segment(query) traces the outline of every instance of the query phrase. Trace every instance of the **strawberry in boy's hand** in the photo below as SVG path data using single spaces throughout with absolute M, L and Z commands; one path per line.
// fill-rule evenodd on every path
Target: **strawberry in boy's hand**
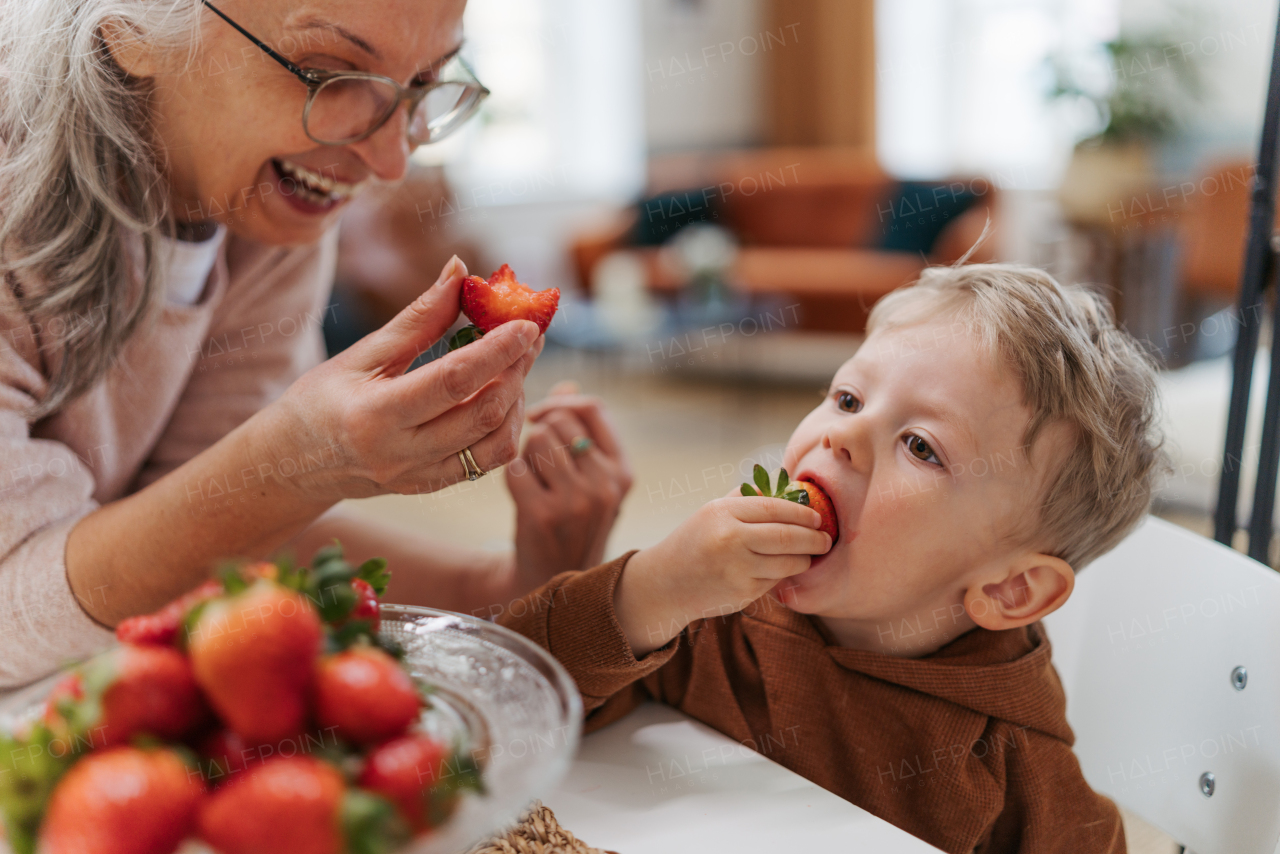
M 510 266 L 505 264 L 487 280 L 473 275 L 463 281 L 461 300 L 462 312 L 475 324 L 461 330 L 453 336 L 449 345 L 451 350 L 464 346 L 505 323 L 514 320 L 528 320 L 537 324 L 541 333 L 545 333 L 558 308 L 560 293 L 558 287 L 536 292 L 519 282 Z
M 780 498 L 808 506 L 818 512 L 821 518 L 820 530 L 830 535 L 833 546 L 838 538 L 838 525 L 833 505 L 829 497 L 812 481 L 791 481 L 785 468 L 780 470 L 776 491 L 771 487 L 769 475 L 763 467 L 757 464 L 752 471 L 756 487 L 743 482 L 741 489 L 742 495 L 750 497 L 760 496 Z

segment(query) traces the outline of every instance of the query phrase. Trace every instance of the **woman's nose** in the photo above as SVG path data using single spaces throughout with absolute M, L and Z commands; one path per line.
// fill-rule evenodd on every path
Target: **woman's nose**
M 366 139 L 350 146 L 381 181 L 388 182 L 397 181 L 405 175 L 412 148 L 407 138 L 408 112 L 403 103 L 388 120 L 376 132 Z

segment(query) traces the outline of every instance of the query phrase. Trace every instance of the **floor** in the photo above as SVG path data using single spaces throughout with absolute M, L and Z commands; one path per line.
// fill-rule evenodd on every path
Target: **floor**
M 792 383 L 732 383 L 706 374 L 683 362 L 657 361 L 644 355 L 606 355 L 548 349 L 535 368 L 526 385 L 529 400 L 536 401 L 558 380 L 573 379 L 606 402 L 635 471 L 635 483 L 610 543 L 610 555 L 656 543 L 700 505 L 730 492 L 749 476 L 753 461 L 778 468 L 782 448 L 795 424 L 821 400 L 824 390 L 820 381 Z M 509 549 L 514 527 L 514 508 L 499 478 L 493 477 L 426 496 L 388 496 L 351 503 L 354 510 L 445 539 L 496 549 Z M 1131 854 L 1175 854 L 1179 848 L 1167 837 L 1134 816 L 1124 816 Z M 1207 515 L 1168 511 L 1160 514 L 1201 534 L 1211 529 Z

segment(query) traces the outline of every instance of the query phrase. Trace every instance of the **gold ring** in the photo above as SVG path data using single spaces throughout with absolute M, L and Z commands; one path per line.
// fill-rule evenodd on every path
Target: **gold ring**
M 470 448 L 468 447 L 459 452 L 458 456 L 464 468 L 464 472 L 467 476 L 468 481 L 475 481 L 487 474 L 476 462 Z
M 572 456 L 576 458 L 588 453 L 595 443 L 591 438 L 584 436 L 579 436 L 572 440 L 570 444 L 570 452 Z

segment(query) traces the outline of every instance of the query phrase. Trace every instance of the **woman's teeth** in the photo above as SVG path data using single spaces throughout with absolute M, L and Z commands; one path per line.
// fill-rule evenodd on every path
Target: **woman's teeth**
M 292 162 L 278 158 L 274 161 L 280 173 L 295 180 L 298 195 L 304 200 L 317 205 L 343 202 L 353 196 L 359 190 L 360 184 L 350 184 L 332 179 Z

